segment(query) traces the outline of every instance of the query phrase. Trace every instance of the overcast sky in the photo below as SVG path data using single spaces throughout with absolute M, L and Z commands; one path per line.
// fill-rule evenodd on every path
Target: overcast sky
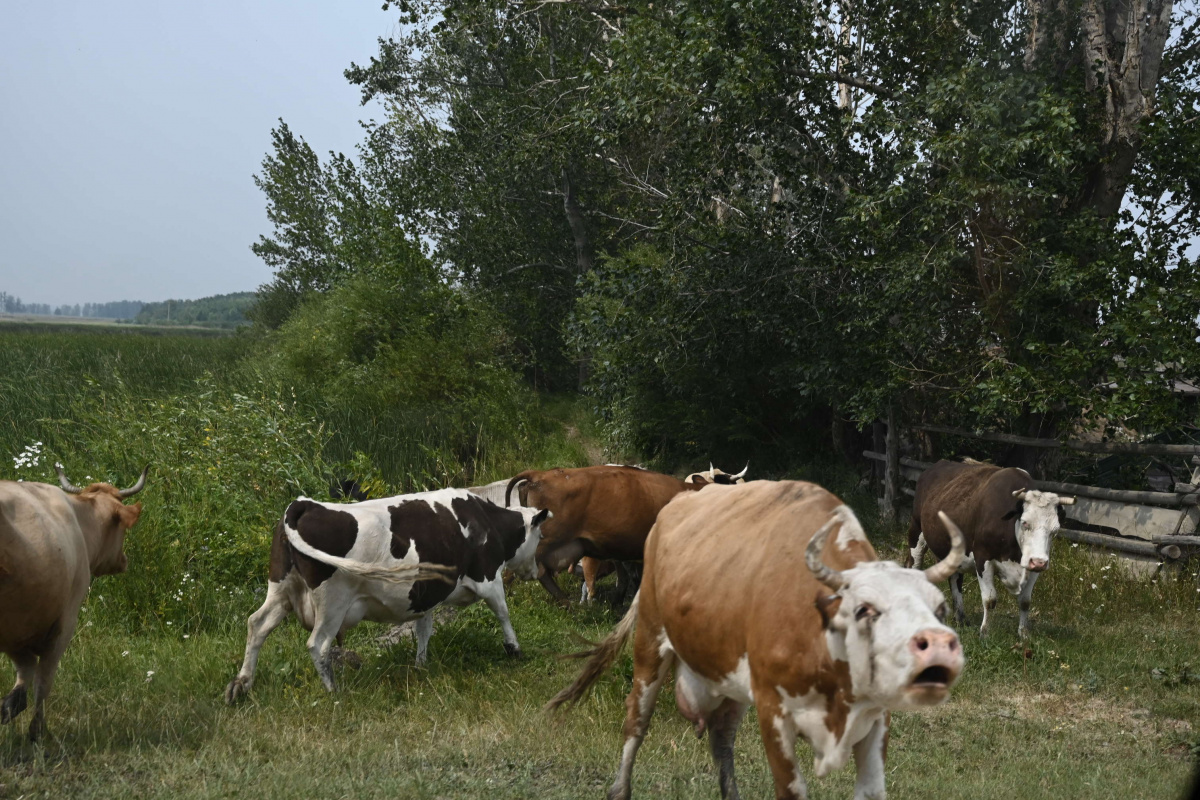
M 377 106 L 360 107 L 358 91 L 341 74 L 351 61 L 366 62 L 377 50 L 376 38 L 392 33 L 395 15 L 381 10 L 382 0 L 209 0 L 200 4 L 143 0 L 6 0 L 0 32 L 0 289 L 30 301 L 50 304 L 182 298 L 256 289 L 271 273 L 248 249 L 268 228 L 262 197 L 251 180 L 269 146 L 269 131 L 281 117 L 322 155 L 331 150 L 350 152 L 361 137 L 358 120 L 380 115 Z

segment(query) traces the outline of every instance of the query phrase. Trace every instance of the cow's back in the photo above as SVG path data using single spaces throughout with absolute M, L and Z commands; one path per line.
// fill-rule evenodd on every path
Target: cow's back
M 1017 547 L 1016 561 L 1020 558 L 1011 520 L 1001 519 L 1015 506 L 1014 491 L 1033 488 L 1032 478 L 1023 470 L 984 464 L 971 464 L 942 460 L 924 472 L 917 481 L 913 512 L 920 522 L 922 532 L 930 549 L 939 559 L 945 557 L 951 546 L 948 532 L 937 516 L 939 511 L 945 512 L 963 531 L 967 553 L 980 553 L 985 559 L 1006 556 L 1013 547 Z
M 87 554 L 78 523 L 66 497 L 59 488 L 39 483 L 20 483 L 4 481 L 0 483 L 0 652 L 11 652 L 36 645 L 59 621 L 67 607 L 80 599 L 90 582 Z
M 577 537 L 583 537 L 605 549 L 601 557 L 631 560 L 641 559 L 645 540 L 661 509 L 687 487 L 679 478 L 627 466 L 598 467 L 548 470 L 531 479 L 523 501 L 531 507 L 550 509 L 555 516 L 544 527 L 544 547 Z
M 735 486 L 710 486 L 702 492 L 681 494 L 663 509 L 646 544 L 641 603 L 647 604 L 662 621 L 675 653 L 709 679 L 718 680 L 737 671 L 742 656 L 750 653 L 753 672 L 778 681 L 794 693 L 808 690 L 796 684 L 797 676 L 812 676 L 831 666 L 815 601 L 832 593 L 812 576 L 805 563 L 805 546 L 842 502 L 828 491 L 812 483 L 759 481 Z M 859 529 L 843 532 L 840 528 L 830 538 L 824 555 L 827 565 L 845 570 L 860 562 L 877 560 L 874 551 Z M 789 642 L 786 658 L 774 663 L 771 653 L 781 652 L 776 643 Z M 795 644 L 801 645 L 798 659 Z

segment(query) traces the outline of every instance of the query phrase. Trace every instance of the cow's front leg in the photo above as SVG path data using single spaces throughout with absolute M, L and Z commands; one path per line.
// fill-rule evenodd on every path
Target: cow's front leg
M 7 724 L 26 709 L 29 688 L 34 681 L 37 659 L 32 653 L 27 651 L 12 657 L 16 670 L 17 675 L 14 687 L 0 702 L 0 724 Z
M 417 647 L 415 662 L 416 666 L 421 667 L 425 666 L 427 659 L 428 647 L 434 628 L 433 610 L 423 616 L 417 619 L 414 626 L 416 635 Z
M 885 774 L 885 754 L 888 735 L 888 718 L 885 712 L 875 723 L 865 737 L 853 746 L 856 769 L 856 779 L 854 800 L 882 800 L 886 799 Z
M 476 592 L 485 602 L 497 618 L 501 626 L 505 651 L 509 656 L 518 657 L 522 654 L 510 620 L 501 580 L 493 580 L 477 587 Z
M 783 710 L 778 691 L 775 687 L 762 687 L 754 692 L 759 718 L 761 736 L 774 782 L 776 800 L 807 800 L 807 785 L 795 758 L 796 729 L 792 717 Z
M 1025 570 L 1019 589 L 1018 600 L 1020 612 L 1019 621 L 1019 634 L 1022 639 L 1029 638 L 1029 616 L 1031 605 L 1031 598 L 1034 585 L 1041 573 Z
M 959 627 L 963 627 L 966 623 L 966 619 L 963 594 L 962 591 L 963 575 L 960 571 L 950 577 L 950 583 L 955 609 L 956 620 Z
M 990 615 L 997 603 L 997 592 L 994 584 L 995 572 L 995 561 L 987 560 L 978 576 L 983 608 L 983 616 L 979 633 L 981 639 L 987 636 Z

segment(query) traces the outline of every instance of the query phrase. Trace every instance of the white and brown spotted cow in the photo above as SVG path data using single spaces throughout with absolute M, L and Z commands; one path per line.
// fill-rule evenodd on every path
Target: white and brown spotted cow
M 812 745 L 818 777 L 843 766 L 853 753 L 857 768 L 855 799 L 886 797 L 884 763 L 890 711 L 937 704 L 945 700 L 964 663 L 957 635 L 944 624 L 945 602 L 935 584 L 953 573 L 964 554 L 961 536 L 946 559 L 923 573 L 878 560 L 853 512 L 830 492 L 812 483 L 762 481 L 679 495 L 663 509 L 646 543 L 644 582 L 628 614 L 594 652 L 579 679 L 550 702 L 551 708 L 579 700 L 616 657 L 635 626 L 633 687 L 626 701 L 625 742 L 617 776 L 608 796 L 614 800 L 630 797 L 632 768 L 663 682 L 674 666 L 677 706 L 702 735 L 707 730 L 723 797 L 737 797 L 733 756 L 735 734 L 748 705 L 755 704 L 777 798 L 804 798 L 807 786 L 793 753 L 797 735 Z
M 961 570 L 974 569 L 978 575 L 983 607 L 980 637 L 987 636 L 990 613 L 998 602 L 994 582 L 997 572 L 1003 584 L 1018 598 L 1020 638 L 1029 636 L 1029 615 L 1033 588 L 1040 574 L 1049 566 L 1052 538 L 1060 527 L 1058 508 L 1075 502 L 1074 498 L 1036 490 L 1032 477 L 1022 469 L 941 460 L 922 473 L 917 482 L 909 534 L 910 554 L 906 562 L 919 567 L 927 546 L 940 558 L 948 552 L 951 541 L 937 514 L 944 511 L 961 524 L 968 556 L 950 581 L 958 624 L 965 624 Z
M 33 692 L 35 706 L 28 737 L 36 741 L 45 730 L 44 709 L 61 658 L 75 630 L 80 609 L 94 577 L 124 572 L 128 562 L 123 550 L 125 534 L 139 519 L 142 504 L 125 505 L 124 500 L 142 490 L 146 483 L 147 467 L 133 488 L 119 489 L 107 483 L 94 483 L 84 488 L 75 487 L 57 465 L 60 487 L 43 483 L 0 481 L 0 651 L 12 658 L 18 677 L 12 690 L 0 702 L 0 724 L 7 724 L 27 707 L 29 690 Z
M 291 503 L 276 527 L 272 548 L 266 601 L 249 619 L 245 661 L 225 692 L 226 701 L 232 703 L 251 689 L 259 651 L 268 634 L 293 611 L 311 633 L 307 646 L 325 687 L 334 690 L 330 653 L 335 637 L 364 620 L 394 623 L 416 620 L 418 666 L 424 663 L 433 626 L 432 609 L 442 603 L 464 607 L 482 598 L 500 621 L 506 653 L 519 656 L 519 646 L 508 616 L 501 573 L 506 568 L 529 580 L 537 578 L 535 554 L 546 513 L 530 509 L 505 509 L 462 489 L 445 489 L 349 504 L 322 503 L 303 497 Z

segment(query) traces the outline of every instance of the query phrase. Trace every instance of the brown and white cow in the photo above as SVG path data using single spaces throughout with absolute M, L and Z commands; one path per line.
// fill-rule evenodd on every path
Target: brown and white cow
M 132 488 L 118 489 L 108 483 L 94 483 L 83 489 L 73 485 L 56 464 L 61 486 L 32 482 L 0 481 L 0 650 L 14 662 L 18 676 L 14 687 L 0 702 L 0 724 L 7 724 L 27 707 L 29 690 L 34 694 L 34 713 L 28 730 L 31 741 L 38 739 L 45 729 L 44 708 L 61 658 L 74 633 L 80 609 L 94 577 L 125 572 L 128 563 L 123 548 L 125 532 L 139 520 L 141 503 L 127 505 L 122 501 L 144 489 L 148 466 Z
M 960 524 L 966 543 L 967 558 L 950 581 L 959 625 L 965 624 L 962 591 L 962 571 L 973 569 L 978 573 L 983 609 L 980 637 L 987 635 L 990 615 L 998 600 L 994 582 L 997 573 L 1006 587 L 1017 597 L 1020 611 L 1018 633 L 1023 639 L 1029 635 L 1029 614 L 1033 588 L 1040 574 L 1048 567 L 1053 536 L 1060 529 L 1058 506 L 1073 504 L 1076 499 L 1034 489 L 1034 480 L 1022 469 L 941 460 L 923 473 L 917 482 L 909 534 L 910 555 L 907 561 L 919 567 L 927 546 L 941 559 L 950 549 L 950 539 L 937 513 L 943 510 Z
M 552 511 L 552 518 L 542 528 L 543 539 L 537 555 L 541 571 L 539 579 L 550 594 L 564 603 L 568 598 L 554 578 L 557 573 L 565 570 L 584 556 L 621 562 L 641 560 L 645 540 L 660 510 L 679 493 L 702 489 L 707 483 L 686 483 L 678 478 L 637 467 L 618 465 L 605 465 L 573 469 L 527 470 L 512 478 L 506 490 L 505 505 L 511 503 L 513 490 L 521 484 L 519 496 L 523 505 Z M 616 603 L 622 602 L 627 582 L 627 573 L 619 571 Z
M 814 771 L 819 777 L 843 766 L 853 753 L 857 767 L 856 798 L 885 798 L 884 769 L 889 711 L 937 704 L 945 700 L 964 663 L 957 635 L 944 624 L 945 602 L 935 584 L 953 573 L 964 555 L 961 537 L 945 560 L 924 572 L 878 560 L 854 514 L 834 495 L 812 483 L 761 481 L 679 496 L 663 509 L 646 544 L 644 580 L 631 608 L 611 635 L 595 649 L 578 680 L 549 702 L 549 709 L 578 700 L 615 659 L 635 626 L 633 687 L 626 701 L 625 740 L 618 773 L 608 797 L 623 800 L 631 795 L 631 772 L 664 679 L 674 666 L 677 706 L 701 735 L 707 730 L 723 797 L 737 797 L 733 756 L 734 737 L 748 705 L 755 704 L 777 798 L 805 798 L 807 785 L 794 757 L 795 737 L 802 736 L 814 750 Z
M 323 503 L 302 497 L 292 502 L 277 525 L 272 545 L 267 596 L 262 606 L 250 616 L 244 661 L 235 679 L 226 687 L 225 700 L 231 704 L 251 690 L 260 649 L 269 633 L 294 612 L 310 634 L 308 649 L 321 680 L 329 691 L 334 690 L 331 656 L 334 639 L 363 620 L 394 623 L 416 621 L 417 645 L 416 664 L 423 665 L 433 628 L 432 608 L 443 603 L 462 607 L 483 599 L 500 622 L 506 653 L 518 657 L 520 649 L 508 615 L 501 572 L 506 568 L 531 581 L 536 575 L 535 555 L 542 525 L 549 513 L 526 508 L 507 510 L 464 489 L 445 489 L 347 504 Z

